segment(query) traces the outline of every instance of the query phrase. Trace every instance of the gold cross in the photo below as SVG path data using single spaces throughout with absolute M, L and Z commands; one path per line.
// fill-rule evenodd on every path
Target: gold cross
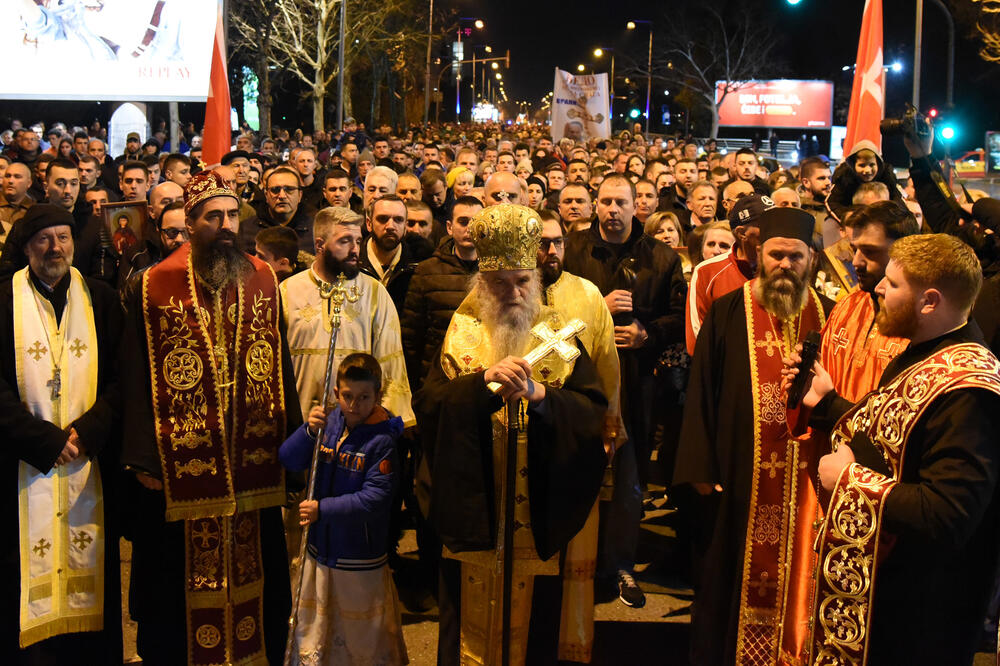
M 76 338 L 70 346 L 70 351 L 75 354 L 78 359 L 82 356 L 82 352 L 88 349 L 88 346 L 77 338 Z
M 777 589 L 777 583 L 769 580 L 769 573 L 766 571 L 762 571 L 758 580 L 747 584 L 751 587 L 757 588 L 758 594 L 762 597 L 766 595 L 768 589 L 770 588 Z
M 842 350 L 846 348 L 849 342 L 849 339 L 846 333 L 846 328 L 841 327 L 831 339 L 834 344 L 834 353 L 838 353 Z
M 75 532 L 72 540 L 79 550 L 83 551 L 94 539 L 87 533 L 83 531 Z
M 883 362 L 887 362 L 891 360 L 899 354 L 901 345 L 897 341 L 892 341 L 878 351 L 877 355 Z
M 38 361 L 43 354 L 47 353 L 48 349 L 37 340 L 32 347 L 25 350 L 30 355 L 32 355 L 35 361 Z
M 765 341 L 755 341 L 756 348 L 766 348 L 766 353 L 768 357 L 774 357 L 774 348 L 776 348 L 780 351 L 782 351 L 782 345 L 780 340 L 775 339 L 774 335 L 770 330 L 765 333 Z
M 198 542 L 199 548 L 206 549 L 214 547 L 213 543 L 217 538 L 217 534 L 211 529 L 209 521 L 201 521 L 197 529 L 192 532 L 192 540 Z
M 577 347 L 568 343 L 567 341 L 584 330 L 586 326 L 581 319 L 573 319 L 556 333 L 547 323 L 543 322 L 532 328 L 531 333 L 542 342 L 524 356 L 524 360 L 532 366 L 550 354 L 554 352 L 567 363 L 574 360 L 580 353 Z M 487 387 L 495 393 L 501 388 L 500 384 L 492 381 Z
M 40 556 L 38 557 L 44 558 L 47 550 L 51 548 L 51 543 L 47 541 L 43 538 L 41 538 L 32 550 Z
M 777 470 L 785 468 L 786 463 L 783 461 L 778 462 L 778 456 L 777 452 L 772 451 L 770 455 L 770 461 L 761 463 L 762 469 L 769 471 L 769 478 L 774 479 L 776 476 Z
M 323 299 L 330 298 L 334 309 L 333 310 L 330 321 L 333 328 L 339 328 L 341 323 L 341 313 L 343 305 L 345 301 L 352 303 L 357 302 L 361 296 L 358 287 L 355 285 L 349 289 L 345 288 L 345 283 L 347 279 L 345 274 L 341 273 L 334 284 L 323 283 L 320 288 L 320 294 Z

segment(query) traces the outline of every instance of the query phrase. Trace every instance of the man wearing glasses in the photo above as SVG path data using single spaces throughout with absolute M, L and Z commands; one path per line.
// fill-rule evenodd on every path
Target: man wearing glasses
M 263 228 L 282 226 L 290 228 L 296 232 L 299 242 L 299 249 L 311 255 L 315 250 L 312 229 L 312 218 L 301 205 L 302 183 L 300 175 L 297 171 L 289 167 L 278 167 L 271 172 L 264 183 L 265 205 L 257 207 L 257 217 L 252 217 L 240 223 L 238 246 L 247 254 L 254 254 L 256 234 Z

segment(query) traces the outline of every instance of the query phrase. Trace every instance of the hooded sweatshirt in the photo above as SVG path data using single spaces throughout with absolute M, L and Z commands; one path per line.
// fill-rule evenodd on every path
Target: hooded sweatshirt
M 875 177 L 872 182 L 876 181 L 884 183 L 889 191 L 890 199 L 903 203 L 903 198 L 899 188 L 891 165 L 884 161 L 877 146 L 871 140 L 860 140 L 851 150 L 847 158 L 838 166 L 833 175 L 833 188 L 826 202 L 827 209 L 836 220 L 842 223 L 844 214 L 852 204 L 852 199 L 858 188 L 863 182 L 856 172 L 855 167 L 858 152 L 865 149 L 872 151 L 876 154 L 877 169 Z

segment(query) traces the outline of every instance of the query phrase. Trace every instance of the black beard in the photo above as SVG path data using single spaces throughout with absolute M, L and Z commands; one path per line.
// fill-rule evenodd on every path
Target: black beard
M 398 237 L 391 237 L 387 234 L 383 234 L 381 237 L 373 235 L 374 242 L 382 251 L 387 253 L 394 252 L 402 240 Z
M 249 259 L 236 245 L 236 234 L 223 228 L 216 235 L 212 242 L 200 250 L 192 253 L 192 262 L 195 272 L 213 289 L 217 290 L 226 285 L 242 279 L 249 275 L 253 270 L 253 264 Z
M 539 273 L 540 271 L 543 286 L 547 287 L 555 283 L 562 274 L 563 270 L 561 261 L 556 260 L 555 262 L 545 261 L 539 264 Z
M 336 279 L 342 272 L 348 280 L 356 277 L 360 271 L 360 267 L 355 253 L 349 255 L 355 259 L 354 261 L 343 261 L 338 259 L 326 248 L 324 248 L 321 257 L 323 268 L 329 278 Z

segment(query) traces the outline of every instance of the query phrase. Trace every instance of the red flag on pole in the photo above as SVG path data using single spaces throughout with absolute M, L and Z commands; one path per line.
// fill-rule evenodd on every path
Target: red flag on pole
M 844 145 L 845 155 L 860 141 L 867 140 L 872 142 L 881 150 L 881 135 L 878 125 L 884 116 L 885 84 L 885 74 L 883 66 L 883 23 L 882 0 L 866 0 L 863 15 Z
M 231 105 L 227 74 L 227 61 L 222 2 L 219 1 L 210 75 L 210 84 L 207 101 L 202 150 L 202 161 L 208 165 L 214 165 L 220 162 L 223 155 L 231 150 Z

